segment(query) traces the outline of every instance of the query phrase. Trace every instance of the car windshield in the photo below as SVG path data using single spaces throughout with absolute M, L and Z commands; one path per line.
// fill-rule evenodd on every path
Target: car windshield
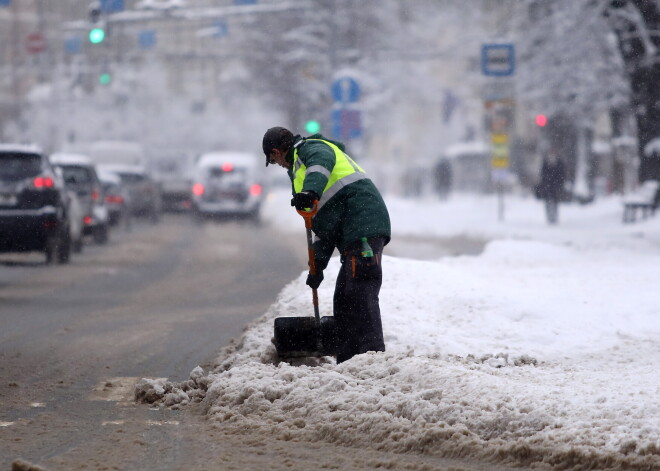
M 103 182 L 102 185 L 103 190 L 106 195 L 109 194 L 119 194 L 121 191 L 120 186 L 114 183 Z
M 88 185 L 93 182 L 93 178 L 90 170 L 86 167 L 69 165 L 61 166 L 61 167 L 65 182 L 70 185 Z
M 239 184 L 244 182 L 246 178 L 246 170 L 243 168 L 237 168 L 235 167 L 228 171 L 221 168 L 214 167 L 209 169 L 208 174 L 210 179 L 212 183 L 219 184 Z
M 38 175 L 41 171 L 41 157 L 36 154 L 14 153 L 6 153 L 0 153 L 0 180 L 5 181 L 18 181 Z
M 139 183 L 145 180 L 144 176 L 140 174 L 130 173 L 125 173 L 121 172 L 123 173 L 119 173 L 119 175 L 122 181 L 129 184 Z

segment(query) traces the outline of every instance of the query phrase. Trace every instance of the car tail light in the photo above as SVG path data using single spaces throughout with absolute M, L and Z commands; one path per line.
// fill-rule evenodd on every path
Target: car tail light
M 52 177 L 48 176 L 39 176 L 34 178 L 32 183 L 34 187 L 34 188 L 41 189 L 46 188 L 50 188 L 54 187 L 54 181 Z
M 201 196 L 203 195 L 205 190 L 204 185 L 200 183 L 195 183 L 197 184 L 193 185 L 192 190 L 193 194 L 197 196 Z
M 250 190 L 249 191 L 252 196 L 257 196 L 261 194 L 262 192 L 262 186 L 258 184 L 253 184 L 250 188 Z
M 108 203 L 121 204 L 124 202 L 124 198 L 122 196 L 118 195 L 109 195 L 105 197 L 105 201 Z
M 86 225 L 90 225 L 92 222 L 92 217 L 90 216 L 85 216 L 83 220 L 84 224 Z
M 96 201 L 100 200 L 99 199 L 100 194 L 98 189 L 94 189 L 91 194 L 92 200 Z

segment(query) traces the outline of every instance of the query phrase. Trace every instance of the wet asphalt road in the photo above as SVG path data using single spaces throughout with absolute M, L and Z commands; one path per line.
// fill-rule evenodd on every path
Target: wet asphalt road
M 145 377 L 169 377 L 174 380 L 186 379 L 193 367 L 212 361 L 220 349 L 241 333 L 245 325 L 265 312 L 283 286 L 300 273 L 303 266 L 299 255 L 287 238 L 274 237 L 270 229 L 247 222 L 225 221 L 196 224 L 186 215 L 169 215 L 158 225 L 137 221 L 130 233 L 121 229 L 115 232 L 106 246 L 86 245 L 82 254 L 73 256 L 71 265 L 45 266 L 42 254 L 0 255 L 0 469 L 9 469 L 9 463 L 20 456 L 38 463 L 63 454 L 100 434 L 104 423 L 121 420 L 114 403 L 130 397 L 131 379 Z

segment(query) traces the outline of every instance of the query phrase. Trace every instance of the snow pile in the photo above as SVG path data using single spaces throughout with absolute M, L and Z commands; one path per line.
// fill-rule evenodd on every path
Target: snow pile
M 283 315 L 311 315 L 310 291 L 304 286 L 305 273 L 285 287 L 267 313 L 247 328 L 244 336 L 226 351 L 214 371 L 207 374 L 197 369 L 186 383 L 142 384 L 142 391 L 163 390 L 150 398 L 169 405 L 202 400 L 211 420 L 240 434 L 258 430 L 284 440 L 325 440 L 344 445 L 457 457 L 466 456 L 531 467 L 542 463 L 556 469 L 660 469 L 660 378 L 657 367 L 660 357 L 660 312 L 656 287 L 660 253 L 654 239 L 643 234 L 657 222 L 621 229 L 619 220 L 598 226 L 609 210 L 595 206 L 562 229 L 552 228 L 544 240 L 531 240 L 538 206 L 528 213 L 528 228 L 522 224 L 524 211 L 520 211 L 519 231 L 527 231 L 527 240 L 502 239 L 490 242 L 481 256 L 463 256 L 424 262 L 384 256 L 384 283 L 380 301 L 388 352 L 361 355 L 339 366 L 330 359 L 298 361 L 295 365 L 279 361 L 271 342 L 273 318 Z M 331 314 L 333 282 L 340 264 L 335 257 L 326 271 L 326 281 L 319 289 L 321 315 Z

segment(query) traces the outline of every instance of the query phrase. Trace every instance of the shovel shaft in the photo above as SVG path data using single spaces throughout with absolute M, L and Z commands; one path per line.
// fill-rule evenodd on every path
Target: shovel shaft
M 316 275 L 315 253 L 313 248 L 313 244 L 312 235 L 311 229 L 307 229 L 307 237 L 308 251 L 309 265 L 310 269 L 309 271 L 312 275 Z
M 307 233 L 308 251 L 309 258 L 310 274 L 314 275 L 316 274 L 315 257 L 315 253 L 313 247 L 312 236 L 311 229 L 307 229 Z M 320 317 L 318 303 L 318 294 L 316 288 L 312 288 L 313 302 L 314 312 L 316 320 L 320 322 Z
M 309 211 L 296 210 L 304 218 L 306 231 L 308 249 L 309 265 L 310 268 L 309 273 L 312 275 L 316 275 L 315 253 L 313 248 L 312 225 L 312 220 L 318 209 L 318 201 L 315 201 L 312 209 Z M 320 322 L 320 317 L 318 303 L 318 294 L 316 288 L 312 288 L 314 312 L 317 323 Z

